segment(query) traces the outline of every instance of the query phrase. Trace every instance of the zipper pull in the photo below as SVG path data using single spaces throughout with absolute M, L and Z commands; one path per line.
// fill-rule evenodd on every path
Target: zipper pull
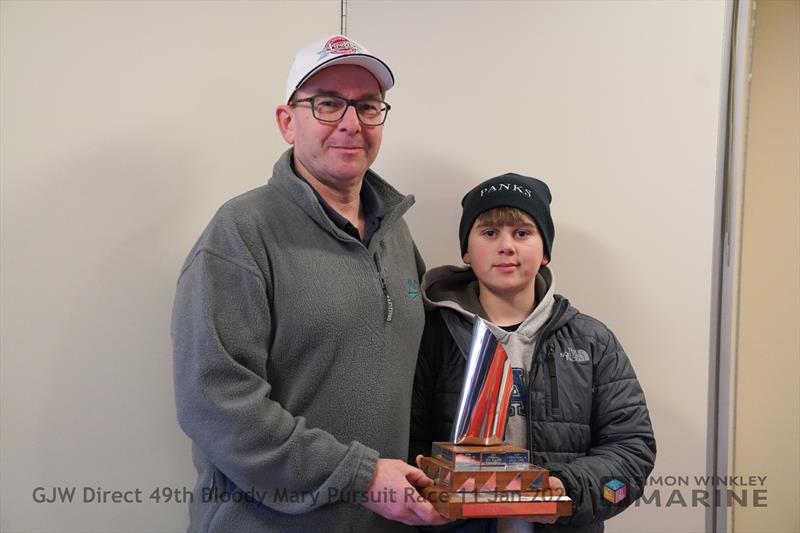
M 387 289 L 384 277 L 382 271 L 380 274 L 382 288 L 386 301 L 386 314 L 385 318 L 386 322 L 391 322 L 393 313 L 393 303 Z
M 545 358 L 548 368 L 549 377 L 552 378 L 556 377 L 555 361 L 554 356 L 554 345 L 549 345 Z
M 379 276 L 381 284 L 382 291 L 386 302 L 385 322 L 392 322 L 393 310 L 393 303 L 391 298 L 389 294 L 380 260 L 377 252 L 374 256 L 374 260 Z
M 554 409 L 559 407 L 558 383 L 556 369 L 556 362 L 554 356 L 555 345 L 550 344 L 545 359 L 548 369 L 551 393 L 551 407 Z

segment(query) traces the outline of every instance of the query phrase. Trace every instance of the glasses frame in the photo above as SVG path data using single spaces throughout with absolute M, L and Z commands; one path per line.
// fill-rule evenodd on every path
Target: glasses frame
M 377 99 L 349 99 L 335 95 L 324 95 L 320 94 L 305 98 L 293 100 L 290 104 L 293 108 L 296 104 L 306 102 L 310 103 L 312 114 L 316 120 L 326 123 L 337 123 L 345 116 L 348 108 L 352 106 L 356 112 L 357 117 L 360 123 L 365 126 L 370 127 L 384 125 L 391 107 L 387 102 Z M 334 120 L 324 119 L 317 116 L 314 103 L 315 98 L 336 98 L 344 101 L 346 104 L 340 117 Z M 386 107 L 383 113 L 383 120 L 375 124 L 371 124 L 364 121 L 356 104 L 366 101 L 375 101 Z

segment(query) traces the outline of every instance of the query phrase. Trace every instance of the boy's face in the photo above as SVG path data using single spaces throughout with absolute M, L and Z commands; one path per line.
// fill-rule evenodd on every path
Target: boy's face
M 500 295 L 512 296 L 517 293 L 531 289 L 533 281 L 541 266 L 546 265 L 548 261 L 544 254 L 543 241 L 536 225 L 532 220 L 492 225 L 484 225 L 479 219 L 472 227 L 468 236 L 467 251 L 463 258 L 464 262 L 471 266 L 482 287 Z

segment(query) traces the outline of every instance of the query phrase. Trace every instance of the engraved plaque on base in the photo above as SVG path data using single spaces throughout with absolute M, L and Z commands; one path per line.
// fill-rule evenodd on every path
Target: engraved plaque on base
M 502 437 L 506 423 L 512 384 L 512 372 L 505 350 L 482 320 L 476 319 L 457 416 L 453 426 L 452 442 L 433 442 L 431 456 L 422 458 L 419 466 L 435 483 L 421 492 L 441 514 L 450 518 L 471 518 L 546 515 L 569 516 L 572 511 L 572 500 L 564 494 L 551 494 L 548 481 L 548 470 L 531 464 L 528 450 L 503 442 Z
M 441 514 L 451 519 L 474 518 L 523 517 L 537 515 L 548 515 L 569 516 L 572 511 L 572 500 L 566 496 L 553 496 L 536 493 L 513 492 L 509 493 L 450 493 L 444 488 L 436 485 L 423 489 L 422 494 L 434 507 Z

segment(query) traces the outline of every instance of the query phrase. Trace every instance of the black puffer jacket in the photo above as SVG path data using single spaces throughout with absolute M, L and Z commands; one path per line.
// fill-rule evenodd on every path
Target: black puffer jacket
M 564 298 L 556 295 L 552 316 L 543 328 L 536 346 L 528 379 L 528 441 L 533 463 L 549 468 L 552 475 L 562 480 L 573 503 L 573 514 L 552 525 L 536 524 L 536 533 L 564 531 L 577 532 L 602 532 L 604 520 L 616 515 L 641 496 L 644 484 L 654 465 L 656 445 L 644 395 L 628 358 L 613 333 L 599 321 L 581 313 Z M 416 373 L 412 403 L 410 461 L 418 454 L 429 455 L 432 441 L 449 440 L 462 383 L 472 322 L 466 315 L 449 308 L 428 310 Z M 625 484 L 628 496 L 614 504 L 603 497 L 604 484 L 615 478 Z M 472 521 L 458 525 L 466 531 L 494 531 L 494 520 Z

